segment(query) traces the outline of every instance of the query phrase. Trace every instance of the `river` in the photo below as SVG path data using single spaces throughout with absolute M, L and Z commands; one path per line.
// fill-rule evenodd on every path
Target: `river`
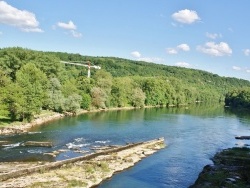
M 18 135 L 0 136 L 0 140 L 7 140 L 12 143 L 0 148 L 0 161 L 29 161 L 46 160 L 51 161 L 60 160 L 76 156 L 83 155 L 79 151 L 91 152 L 93 148 L 104 145 L 113 145 L 150 140 L 160 137 L 164 137 L 166 141 L 167 147 L 155 154 L 141 161 L 135 166 L 123 172 L 117 174 L 110 179 L 102 183 L 99 187 L 103 188 L 112 187 L 118 188 L 133 187 L 155 188 L 166 187 L 187 187 L 192 185 L 205 165 L 212 164 L 211 159 L 215 153 L 223 149 L 237 145 L 250 144 L 249 141 L 243 141 L 234 139 L 235 136 L 250 135 L 250 114 L 234 113 L 220 106 L 197 106 L 185 108 L 152 108 L 132 110 L 125 110 L 101 112 L 84 114 L 76 117 L 68 117 L 40 126 L 33 128 L 29 134 Z M 36 147 L 25 147 L 21 145 L 25 141 L 52 141 L 54 146 L 52 148 Z M 65 148 L 65 151 L 61 153 L 55 158 L 42 154 L 53 151 Z

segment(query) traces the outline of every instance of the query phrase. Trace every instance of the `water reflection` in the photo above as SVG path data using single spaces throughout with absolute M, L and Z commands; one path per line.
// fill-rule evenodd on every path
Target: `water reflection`
M 20 143 L 31 140 L 36 141 L 52 141 L 54 145 L 52 148 L 36 148 L 19 146 L 12 148 L 0 148 L 0 161 L 29 160 L 60 160 L 82 154 L 75 154 L 69 147 L 78 147 L 82 150 L 87 150 L 94 146 L 103 144 L 108 141 L 108 145 L 124 144 L 127 142 L 135 142 L 153 139 L 159 137 L 165 137 L 168 147 L 158 153 L 147 158 L 134 167 L 122 173 L 117 174 L 114 178 L 102 184 L 101 187 L 187 187 L 194 182 L 204 165 L 212 163 L 210 159 L 218 150 L 233 146 L 237 143 L 233 136 L 244 134 L 249 130 L 250 123 L 250 119 L 249 115 L 235 114 L 220 106 L 206 106 L 198 105 L 193 107 L 169 108 L 154 108 L 131 110 L 124 110 L 93 113 L 84 114 L 77 117 L 69 117 L 38 127 L 33 128 L 34 134 L 29 134 L 10 136 L 0 136 L 0 140 L 8 140 L 13 143 Z M 48 152 L 59 149 L 70 149 L 67 153 L 60 154 L 55 159 L 42 154 Z

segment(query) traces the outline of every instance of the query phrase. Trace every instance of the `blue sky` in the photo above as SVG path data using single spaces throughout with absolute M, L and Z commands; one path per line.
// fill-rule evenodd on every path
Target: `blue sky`
M 57 51 L 82 54 L 92 56 L 108 56 L 139 60 L 174 66 L 179 66 L 203 70 L 223 76 L 235 77 L 245 79 L 250 81 L 250 38 L 249 40 L 250 28 L 249 23 L 250 13 L 249 9 L 250 5 L 250 0 L 217 0 L 203 1 L 201 2 L 193 0 L 135 0 L 76 0 L 72 1 L 66 0 L 44 0 L 40 1 L 20 0 L 8 0 L 4 1 L 0 1 L 0 48 L 11 47 L 17 46 L 36 50 L 49 51 Z

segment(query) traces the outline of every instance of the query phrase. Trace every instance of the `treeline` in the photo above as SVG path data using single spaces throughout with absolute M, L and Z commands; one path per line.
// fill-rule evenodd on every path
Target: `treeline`
M 245 88 L 243 89 L 234 90 L 232 91 L 227 93 L 225 97 L 225 105 L 230 107 L 237 108 L 247 109 L 250 110 L 250 88 Z
M 30 120 L 43 109 L 50 110 L 62 113 L 66 112 L 75 113 L 81 108 L 89 110 L 95 108 L 126 107 L 126 106 L 141 107 L 145 105 L 159 106 L 182 105 L 198 102 L 211 102 L 216 103 L 224 101 L 225 94 L 232 89 L 236 89 L 245 86 L 250 86 L 248 81 L 232 78 L 225 78 L 202 71 L 167 66 L 116 58 L 94 57 L 82 56 L 78 54 L 72 54 L 57 52 L 44 52 L 36 51 L 20 48 L 5 48 L 0 50 L 0 116 L 7 116 L 14 120 Z M 87 78 L 87 68 L 79 66 L 74 66 L 60 63 L 60 60 L 75 62 L 88 61 L 97 65 L 101 66 L 101 70 L 91 69 L 91 78 Z

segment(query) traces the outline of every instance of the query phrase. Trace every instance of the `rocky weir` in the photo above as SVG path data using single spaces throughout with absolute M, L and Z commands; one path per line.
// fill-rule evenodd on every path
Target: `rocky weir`
M 107 149 L 83 156 L 78 157 L 61 161 L 51 162 L 24 162 L 8 163 L 6 162 L 0 163 L 0 188 L 15 187 L 93 187 L 99 184 L 104 180 L 110 178 L 114 174 L 133 166 L 142 159 L 166 147 L 164 138 L 158 138 L 150 141 L 128 144 L 124 146 L 118 146 L 111 149 Z

